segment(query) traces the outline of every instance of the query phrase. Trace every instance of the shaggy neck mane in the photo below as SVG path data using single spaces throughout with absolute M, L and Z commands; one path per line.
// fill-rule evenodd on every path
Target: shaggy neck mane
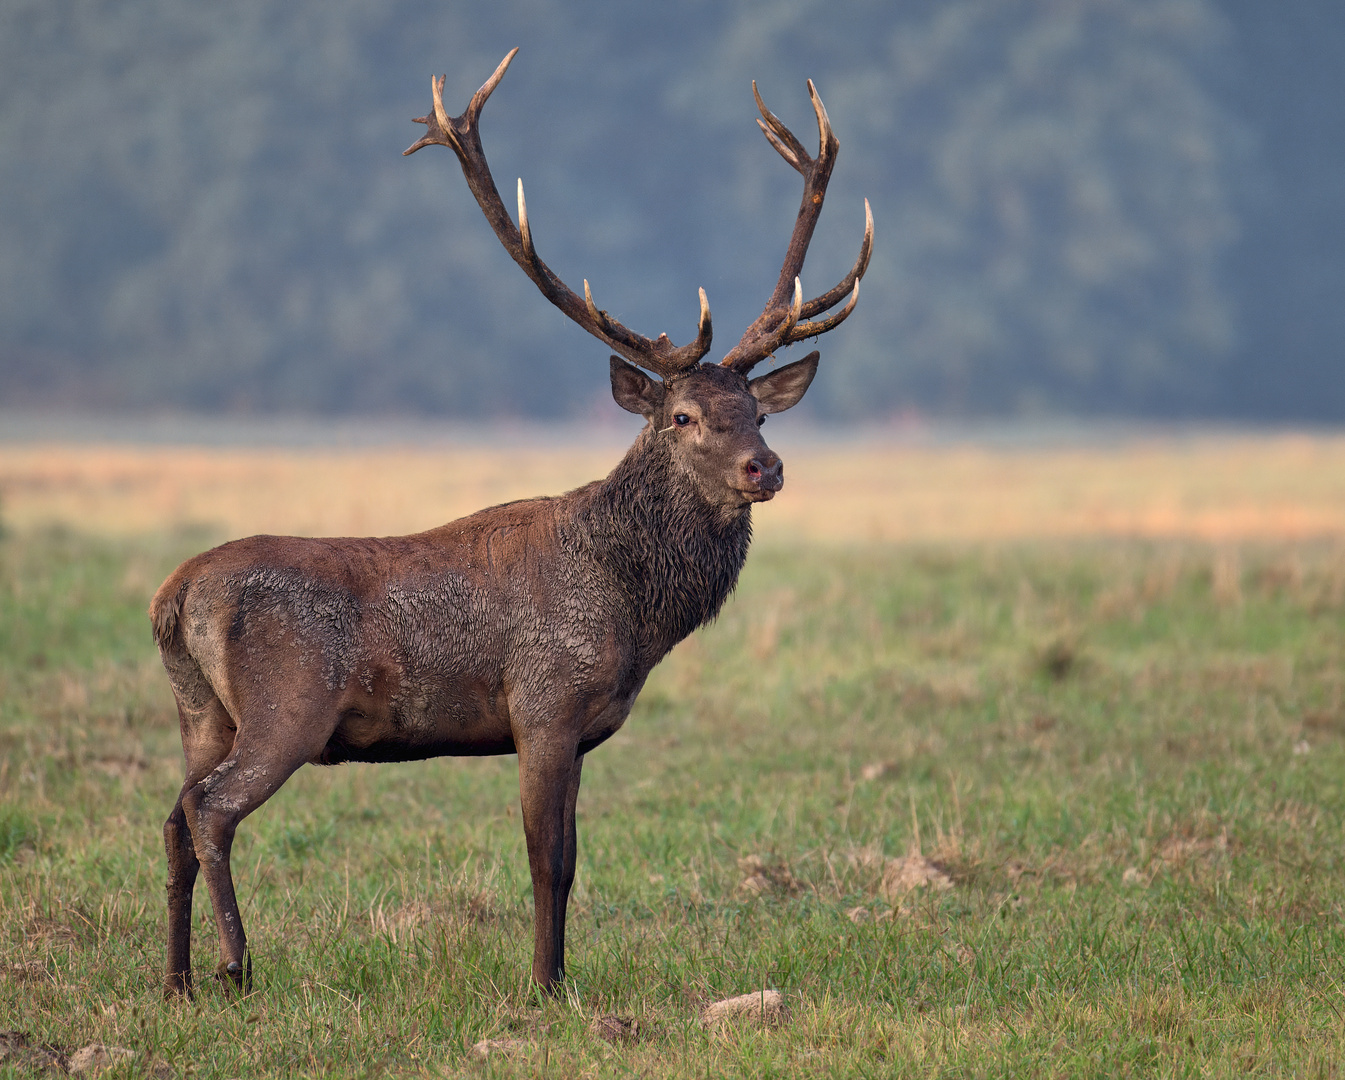
M 647 426 L 608 478 L 591 486 L 575 517 L 594 556 L 615 577 L 630 600 L 638 618 L 641 641 L 656 650 L 655 660 L 696 628 L 715 617 L 736 584 L 751 538 L 750 508 L 728 514 L 707 502 L 696 488 L 691 477 L 675 467 L 667 442 Z

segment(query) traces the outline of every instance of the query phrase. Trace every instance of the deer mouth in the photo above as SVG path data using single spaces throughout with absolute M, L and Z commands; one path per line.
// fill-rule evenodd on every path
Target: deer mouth
M 763 503 L 772 500 L 783 484 L 772 485 L 768 484 L 758 485 L 752 485 L 739 487 L 735 490 L 741 501 L 739 505 L 746 507 L 754 503 Z

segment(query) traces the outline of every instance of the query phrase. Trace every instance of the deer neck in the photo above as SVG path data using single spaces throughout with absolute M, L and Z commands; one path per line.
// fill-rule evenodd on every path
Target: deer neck
M 696 487 L 692 478 L 676 466 L 665 442 L 647 426 L 609 477 L 592 486 L 578 516 L 585 541 L 593 556 L 616 581 L 638 617 L 639 637 L 657 658 L 704 623 L 714 618 L 735 586 L 751 540 L 750 508 L 729 513 L 709 503 Z

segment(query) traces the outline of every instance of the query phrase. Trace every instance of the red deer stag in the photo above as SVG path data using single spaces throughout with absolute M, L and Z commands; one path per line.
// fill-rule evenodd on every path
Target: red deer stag
M 250 987 L 251 963 L 229 866 L 234 830 L 302 765 L 415 760 L 445 755 L 517 754 L 523 819 L 535 904 L 534 981 L 549 990 L 562 978 L 566 906 L 576 866 L 575 808 L 584 756 L 620 728 L 652 668 L 674 645 L 717 614 L 736 582 L 749 546 L 751 505 L 769 500 L 783 485 L 783 466 L 757 430 L 766 416 L 797 404 L 817 372 L 818 353 L 749 381 L 748 371 L 784 346 L 828 332 L 853 311 L 873 243 L 870 213 L 856 265 L 835 288 L 805 303 L 798 280 L 839 146 L 820 98 L 808 83 L 821 139 L 815 159 L 756 96 L 766 138 L 805 179 L 804 196 L 778 282 L 763 312 L 719 365 L 700 363 L 711 344 L 711 315 L 702 289 L 698 337 L 683 347 L 632 332 L 567 286 L 537 257 L 519 184 L 517 228 L 500 200 L 477 131 L 480 112 L 516 54 L 512 51 L 456 118 L 442 104 L 443 77 L 435 79 L 427 133 L 405 153 L 436 143 L 454 150 L 472 193 L 504 248 L 554 305 L 623 358 L 611 357 L 611 387 L 617 404 L 649 421 L 609 477 L 566 494 L 497 506 L 421 534 L 396 538 L 328 539 L 258 536 L 225 544 L 185 562 L 161 585 L 150 608 L 153 631 L 177 702 L 186 766 L 185 783 L 164 828 L 168 865 L 167 992 L 191 994 L 190 938 L 193 883 L 203 869 L 221 943 L 219 975 L 235 988 Z

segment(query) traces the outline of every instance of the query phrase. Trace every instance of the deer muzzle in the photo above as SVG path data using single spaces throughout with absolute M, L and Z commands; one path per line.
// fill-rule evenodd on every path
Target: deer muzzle
M 783 462 L 772 452 L 768 450 L 748 457 L 742 464 L 742 475 L 745 493 L 756 501 L 767 501 L 783 487 Z

